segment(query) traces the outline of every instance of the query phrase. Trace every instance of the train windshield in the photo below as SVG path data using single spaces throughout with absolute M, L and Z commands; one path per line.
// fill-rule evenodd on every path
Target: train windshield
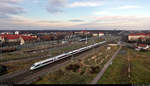
M 40 64 L 34 64 L 31 66 L 35 66 Z
M 34 67 L 36 65 L 34 64 L 31 66 Z
M 37 65 L 33 64 L 32 67 L 35 67 L 41 65 L 39 64 L 35 64 Z

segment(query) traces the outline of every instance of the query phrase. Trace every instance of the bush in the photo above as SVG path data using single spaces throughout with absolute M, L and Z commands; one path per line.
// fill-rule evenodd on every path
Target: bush
M 79 59 L 78 58 L 78 62 L 81 62 L 83 60 Z
M 7 67 L 2 65 L 0 65 L 0 75 L 1 75 L 7 72 Z
M 80 75 L 83 75 L 85 72 L 85 70 L 81 70 Z
M 56 74 L 59 76 L 61 76 L 65 74 L 65 72 L 61 69 L 60 69 L 56 71 Z
M 90 72 L 91 74 L 96 73 L 98 73 L 100 70 L 99 66 L 91 66 L 90 68 Z
M 67 66 L 66 69 L 67 70 L 73 70 L 71 71 L 76 72 L 80 67 L 80 65 L 78 64 L 71 64 Z

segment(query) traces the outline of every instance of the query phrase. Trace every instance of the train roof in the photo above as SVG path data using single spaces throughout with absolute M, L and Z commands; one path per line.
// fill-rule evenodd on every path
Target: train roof
M 39 64 L 47 61 L 52 60 L 55 58 L 56 58 L 66 55 L 66 53 L 62 54 L 61 54 L 57 56 L 51 58 L 41 61 L 40 61 L 34 64 Z
M 72 51 L 71 51 L 66 54 L 68 54 L 72 53 Z
M 37 64 L 45 62 L 53 59 L 55 57 L 50 58 L 45 60 L 43 60 L 39 62 L 37 62 Z
M 66 53 L 62 53 L 64 54 L 61 54 L 53 58 L 56 58 L 66 55 Z
M 76 50 L 71 51 L 73 52 L 80 51 L 78 49 Z

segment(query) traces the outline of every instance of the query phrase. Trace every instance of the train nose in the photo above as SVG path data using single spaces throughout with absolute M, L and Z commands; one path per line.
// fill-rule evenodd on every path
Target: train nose
M 30 67 L 30 70 L 33 70 L 34 68 L 35 67 Z

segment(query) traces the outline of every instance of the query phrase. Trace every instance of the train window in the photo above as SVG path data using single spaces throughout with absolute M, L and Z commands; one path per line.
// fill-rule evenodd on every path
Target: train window
M 53 62 L 53 58 L 52 60 L 45 62 L 43 64 L 51 62 Z
M 36 65 L 34 66 L 39 66 L 40 64 Z

